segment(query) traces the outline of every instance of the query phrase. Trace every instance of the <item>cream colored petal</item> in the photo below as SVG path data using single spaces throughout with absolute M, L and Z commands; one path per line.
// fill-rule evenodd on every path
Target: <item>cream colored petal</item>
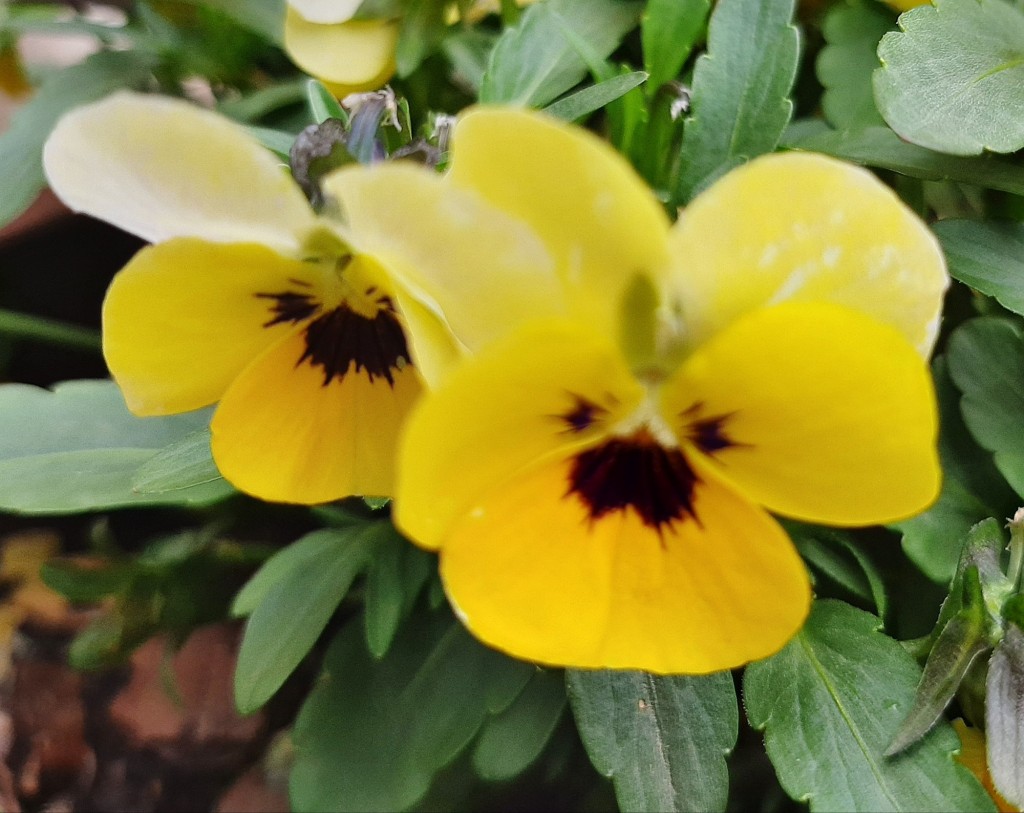
M 284 41 L 286 50 L 295 64 L 310 74 L 329 83 L 337 95 L 339 86 L 349 92 L 380 88 L 395 71 L 395 51 L 398 33 L 398 22 L 367 20 L 332 24 L 320 24 L 307 21 L 289 8 L 285 23 Z
M 287 170 L 273 155 L 224 117 L 180 100 L 158 96 L 121 92 L 102 101 L 76 109 L 62 118 L 44 146 L 43 161 L 48 181 L 57 195 L 71 208 L 109 222 L 154 243 L 178 236 L 197 237 L 220 243 L 261 243 L 292 255 L 298 250 L 302 237 L 315 223 L 315 215 Z
M 362 4 L 364 0 L 288 0 L 288 6 L 309 22 L 326 24 L 347 22 L 353 16 Z

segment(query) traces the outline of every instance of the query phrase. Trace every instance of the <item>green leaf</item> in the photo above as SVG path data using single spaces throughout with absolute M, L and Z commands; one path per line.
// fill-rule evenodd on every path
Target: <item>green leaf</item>
M 708 51 L 698 59 L 694 71 L 690 118 L 686 122 L 680 158 L 681 170 L 675 200 L 682 204 L 725 171 L 752 158 L 775 149 L 792 113 L 792 103 L 789 97 L 796 75 L 799 51 L 799 37 L 792 21 L 795 0 L 732 0 L 717 4 L 709 22 Z
M 884 34 L 892 29 L 894 21 L 892 14 L 879 3 L 854 0 L 831 7 L 825 17 L 822 29 L 826 44 L 819 54 L 816 64 L 817 77 L 824 88 L 821 102 L 823 113 L 830 124 L 839 129 L 884 125 L 884 121 L 875 104 L 872 82 L 872 74 L 879 64 L 876 52 L 879 41 Z
M 0 336 L 52 344 L 66 348 L 97 352 L 101 351 L 101 339 L 99 331 L 38 316 L 34 314 L 22 313 L 0 308 Z
M 233 489 L 221 480 L 163 493 L 140 493 L 131 485 L 135 472 L 162 449 L 208 424 L 209 409 L 168 417 L 140 418 L 130 415 L 114 382 L 105 381 L 73 381 L 57 385 L 52 391 L 20 384 L 0 385 L 0 418 L 6 430 L 0 435 L 0 509 L 28 513 L 68 513 L 140 504 L 208 505 L 231 494 Z
M 993 811 L 995 806 L 975 778 L 952 758 L 960 741 L 944 722 L 931 731 L 913 750 L 891 759 L 883 753 L 910 708 L 921 670 L 900 644 L 879 632 L 881 622 L 873 616 L 836 601 L 816 601 L 805 626 L 779 654 L 748 666 L 744 678 L 744 699 L 751 725 L 765 731 L 765 746 L 783 787 L 793 799 L 809 802 L 811 811 Z
M 43 145 L 60 116 L 75 106 L 100 99 L 120 88 L 139 86 L 149 77 L 151 62 L 134 51 L 98 52 L 80 63 L 55 72 L 46 79 L 27 103 L 17 111 L 7 132 L 0 136 L 0 187 L 4 188 L 0 201 L 0 225 L 8 223 L 28 207 L 45 185 L 41 158 Z
M 134 472 L 132 483 L 134 491 L 149 494 L 177 491 L 198 485 L 223 480 L 212 456 L 210 445 L 211 435 L 208 427 L 191 433 L 166 447 L 148 460 Z
M 472 762 L 477 775 L 490 781 L 506 781 L 517 776 L 527 769 L 540 755 L 562 717 L 566 704 L 565 680 L 561 673 L 538 669 L 520 694 L 507 709 L 487 720 L 473 750 Z
M 934 230 L 939 238 L 948 261 L 950 273 L 953 277 L 987 295 L 995 297 L 1004 307 L 1019 314 L 1024 314 L 1024 224 L 1013 222 L 986 222 L 967 220 L 944 220 L 935 224 Z
M 963 323 L 950 337 L 948 355 L 950 376 L 962 393 L 961 410 L 965 424 L 980 445 L 994 453 L 995 465 L 1018 495 L 1024 495 L 1024 436 L 1021 432 L 1020 416 L 1024 413 L 1024 341 L 1020 328 L 1007 320 L 996 317 L 982 317 Z
M 492 49 L 498 40 L 498 36 L 492 32 L 484 31 L 474 27 L 467 29 L 460 28 L 452 30 L 445 36 L 440 45 L 441 50 L 452 66 L 456 85 L 466 85 L 475 95 L 479 94 Z
M 782 138 L 782 146 L 822 153 L 863 165 L 891 170 L 906 175 L 927 180 L 950 180 L 1024 195 L 1024 166 L 996 156 L 962 157 L 947 155 L 905 142 L 887 127 L 868 127 L 859 130 L 843 131 L 814 128 L 815 132 L 803 133 L 796 130 Z
M 989 665 L 986 687 L 986 740 L 989 770 L 995 787 L 1006 800 L 1019 809 L 1024 806 L 1024 771 L 1020 770 L 1024 762 L 1024 715 L 1020 712 L 1024 705 L 1024 633 L 1012 623 L 1007 626 L 1004 638 L 996 648 Z
M 647 74 L 643 72 L 630 72 L 590 85 L 556 101 L 544 108 L 545 112 L 555 117 L 568 121 L 574 121 L 590 114 L 619 98 L 634 88 L 642 84 L 647 78 Z
M 735 744 L 738 732 L 738 709 L 732 678 L 728 672 L 696 677 L 682 676 L 660 677 L 641 672 L 569 670 L 566 674 L 570 700 L 581 738 L 597 771 L 613 780 L 620 808 L 625 811 L 661 810 L 665 811 L 724 810 L 728 794 L 728 772 L 725 758 Z
M 529 6 L 518 25 L 505 31 L 491 52 L 480 90 L 480 102 L 541 107 L 578 84 L 589 70 L 588 54 L 580 51 L 580 42 L 599 59 L 604 59 L 618 46 L 625 34 L 635 26 L 642 4 L 617 0 L 549 0 Z
M 40 573 L 43 582 L 52 589 L 60 593 L 71 601 L 87 603 L 96 602 L 107 596 L 121 591 L 128 583 L 131 577 L 131 566 L 118 563 L 106 563 L 87 566 L 74 561 L 52 560 L 43 564 Z
M 964 573 L 964 597 L 961 609 L 942 626 L 929 654 L 915 696 L 912 708 L 886 752 L 887 757 L 897 754 L 922 738 L 941 716 L 978 656 L 989 648 L 989 623 L 977 567 L 973 566 Z
M 239 653 L 234 682 L 236 705 L 242 713 L 252 713 L 272 697 L 313 646 L 358 574 L 365 568 L 369 559 L 373 525 L 348 532 L 337 529 L 328 529 L 312 532 L 275 555 L 253 579 L 259 579 L 258 586 L 239 594 L 233 610 L 253 605 Z M 271 573 L 260 578 L 261 571 L 271 567 Z
M 306 85 L 307 100 L 314 123 L 318 125 L 331 118 L 339 119 L 346 123 L 348 119 L 348 115 L 331 92 L 319 81 L 311 78 Z
M 221 12 L 252 32 L 260 35 L 272 43 L 282 45 L 286 0 L 260 0 L 254 3 L 250 0 L 183 0 L 194 5 L 201 5 Z
M 704 32 L 710 7 L 710 0 L 648 0 L 641 23 L 641 38 L 645 69 L 650 77 L 649 93 L 654 94 L 661 85 L 677 77 L 697 41 Z
M 472 741 L 488 717 L 486 699 L 495 680 L 504 684 L 515 697 L 537 669 L 489 650 L 471 638 L 446 609 L 432 613 L 418 612 L 402 627 L 386 657 L 377 661 L 366 651 L 358 622 L 347 625 L 334 640 L 325 655 L 323 674 L 301 710 L 294 726 L 296 757 L 290 780 L 290 795 L 294 810 L 331 810 L 336 811 L 401 810 L 409 807 L 426 793 L 436 773 L 452 761 Z M 508 673 L 518 676 L 516 681 L 508 680 Z
M 413 73 L 430 53 L 435 49 L 445 33 L 445 20 L 446 4 L 437 0 L 409 0 L 405 14 L 401 18 L 400 31 L 395 53 L 396 69 L 398 77 L 406 77 Z
M 887 613 L 888 602 L 881 573 L 859 546 L 850 540 L 848 536 L 837 530 L 785 521 L 785 526 L 803 558 L 819 573 L 827 577 L 853 595 L 865 601 L 873 602 L 879 614 L 883 616 Z
M 382 528 L 377 538 L 377 547 L 367 573 L 365 605 L 365 628 L 368 648 L 374 657 L 380 658 L 387 652 L 402 620 L 407 616 L 430 575 L 436 570 L 435 557 L 406 540 L 389 523 L 381 522 Z
M 904 139 L 934 150 L 959 155 L 976 155 L 985 150 L 1003 153 L 1013 152 L 1024 146 L 1024 120 L 1019 114 L 1024 105 L 1024 11 L 1001 0 L 935 0 L 935 4 L 924 4 L 899 17 L 900 32 L 889 32 L 879 43 L 878 54 L 882 64 L 873 77 L 877 105 L 887 123 Z
M 994 465 L 991 454 L 978 445 L 964 424 L 960 410 L 960 395 L 949 376 L 946 357 L 939 357 L 933 363 L 932 368 L 939 408 L 939 453 L 943 474 L 942 489 L 938 501 L 924 513 L 893 525 L 903 533 L 902 546 L 907 555 L 932 581 L 948 583 L 956 571 L 963 540 L 974 525 L 987 517 L 1012 515 L 1018 499 Z

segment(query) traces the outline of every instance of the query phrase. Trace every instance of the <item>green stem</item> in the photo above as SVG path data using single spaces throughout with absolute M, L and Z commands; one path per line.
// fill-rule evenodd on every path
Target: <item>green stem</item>
M 0 336 L 31 340 L 60 345 L 71 348 L 98 352 L 101 348 L 101 338 L 97 331 L 53 320 L 0 308 Z
M 1011 584 L 1011 588 L 1015 591 L 1019 588 L 1022 569 L 1024 569 L 1024 508 L 1019 508 L 1009 524 L 1010 534 L 1010 557 L 1007 570 L 1007 576 Z

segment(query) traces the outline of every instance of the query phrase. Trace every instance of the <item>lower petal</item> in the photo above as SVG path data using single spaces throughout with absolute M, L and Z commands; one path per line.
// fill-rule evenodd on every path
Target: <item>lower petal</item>
M 809 521 L 845 525 L 892 522 L 924 510 L 937 496 L 941 477 L 936 448 L 937 414 L 932 383 L 926 364 L 897 330 L 844 307 L 820 303 L 793 303 L 756 311 L 730 326 L 694 353 L 667 387 L 662 401 L 665 417 L 709 455 L 709 464 L 750 498 L 774 512 Z
M 103 340 L 105 359 L 132 412 L 142 415 L 172 414 L 205 406 L 218 400 L 235 377 L 267 347 L 281 340 L 291 327 L 284 324 L 263 326 L 274 317 L 267 299 L 258 296 L 262 293 L 279 293 L 288 288 L 313 292 L 317 290 L 315 271 L 308 264 L 286 258 L 260 245 L 214 244 L 195 239 L 181 238 L 142 249 L 113 280 L 103 305 Z
M 523 659 L 578 668 L 638 669 L 658 673 L 706 673 L 732 668 L 777 652 L 800 627 L 809 608 L 810 593 L 806 570 L 785 533 L 768 515 L 710 477 L 702 475 L 694 493 L 696 519 L 683 519 L 655 531 L 628 508 L 592 520 L 583 502 L 567 492 L 571 460 L 561 460 L 520 476 L 477 501 L 450 533 L 441 550 L 441 572 L 447 591 L 463 622 L 486 643 Z
M 323 370 L 301 359 L 307 347 L 302 329 L 276 345 L 249 366 L 230 386 L 211 421 L 213 457 L 224 476 L 240 490 L 267 501 L 316 504 L 352 495 L 392 495 L 395 451 L 399 430 L 421 388 L 418 372 L 410 365 L 394 372 L 393 383 L 350 367 L 348 373 L 325 384 Z

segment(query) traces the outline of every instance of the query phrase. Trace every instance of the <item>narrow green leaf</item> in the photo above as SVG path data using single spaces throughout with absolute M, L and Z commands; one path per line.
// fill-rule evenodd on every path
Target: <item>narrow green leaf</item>
M 74 602 L 96 602 L 105 597 L 118 592 L 127 585 L 131 577 L 131 567 L 114 562 L 87 566 L 72 561 L 54 560 L 43 564 L 40 575 L 45 584 Z
M 252 125 L 242 125 L 242 129 L 255 139 L 266 148 L 286 161 L 289 157 L 291 148 L 296 138 L 293 134 L 269 128 Z
M 464 29 L 459 28 L 451 31 L 445 36 L 440 45 L 440 49 L 451 64 L 454 72 L 454 78 L 457 84 L 464 84 L 478 96 L 492 50 L 499 38 L 496 34 L 475 28 Z
M 952 758 L 960 743 L 949 725 L 939 724 L 912 750 L 893 758 L 884 757 L 885 749 L 910 708 L 921 670 L 901 645 L 879 632 L 879 619 L 837 601 L 817 601 L 804 628 L 779 654 L 748 666 L 744 679 L 744 699 L 751 725 L 765 731 L 765 746 L 782 785 L 792 798 L 808 802 L 812 811 L 993 811 L 995 806 L 975 778 Z
M 150 458 L 133 474 L 133 489 L 141 493 L 161 493 L 179 490 L 223 479 L 213 460 L 210 445 L 210 432 L 207 427 L 191 433 L 171 444 Z
M 1019 499 L 1009 487 L 995 466 L 990 453 L 979 446 L 964 424 L 960 410 L 960 394 L 949 377 L 947 359 L 943 356 L 933 361 L 932 370 L 939 407 L 939 453 L 943 474 L 942 489 L 938 501 L 924 513 L 894 525 L 903 535 L 901 542 L 905 553 L 931 580 L 946 584 L 954 577 L 964 540 L 973 526 L 985 518 L 995 516 L 1011 516 Z
M 365 621 L 367 644 L 374 657 L 380 658 L 387 652 L 402 620 L 406 617 L 436 566 L 434 557 L 407 541 L 387 522 L 380 522 L 381 529 L 378 533 L 378 543 L 367 573 L 365 605 Z
M 661 85 L 676 78 L 705 29 L 711 0 L 648 0 L 641 23 L 641 37 L 645 70 L 650 76 L 649 93 L 654 94 Z
M 332 93 L 319 81 L 311 78 L 306 85 L 307 100 L 314 123 L 319 124 L 332 117 L 346 122 L 349 117 Z
M 643 72 L 630 72 L 597 83 L 581 89 L 548 105 L 544 110 L 550 115 L 568 121 L 574 121 L 590 114 L 619 98 L 634 88 L 642 84 L 647 78 L 647 74 Z
M 133 474 L 164 448 L 208 424 L 210 411 L 206 410 L 166 417 L 140 418 L 130 414 L 115 383 L 107 381 L 74 381 L 57 385 L 53 391 L 18 384 L 0 385 L 0 418 L 6 430 L 0 434 L 0 509 L 28 513 L 65 513 L 139 504 L 205 505 L 223 499 L 233 490 L 221 481 L 205 483 L 171 492 L 143 494 L 132 487 Z
M 273 570 L 274 582 L 267 585 L 267 576 L 247 596 L 239 595 L 235 608 L 252 605 L 255 593 L 259 599 L 249 616 L 239 653 L 234 680 L 236 705 L 242 713 L 251 713 L 268 701 L 310 650 L 357 576 L 368 563 L 372 539 L 364 528 L 352 532 L 336 529 L 314 531 L 277 555 L 285 558 L 286 564 L 275 564 Z M 270 567 L 274 557 L 264 567 Z
M 581 738 L 597 771 L 613 780 L 620 808 L 624 811 L 659 811 L 724 810 L 728 794 L 728 773 L 725 757 L 735 745 L 738 731 L 738 712 L 734 686 L 729 672 L 697 677 L 660 677 L 641 672 L 568 670 L 566 677 L 570 700 Z
M 937 0 L 910 10 L 899 18 L 900 32 L 891 32 L 881 39 L 877 53 L 883 65 L 874 75 L 874 91 L 879 110 L 892 129 L 907 141 L 935 150 L 958 155 L 976 155 L 985 150 L 1002 153 L 1013 152 L 1024 146 L 1024 121 L 1019 114 L 1024 105 L 1024 11 L 1002 0 Z
M 824 116 L 832 126 L 841 129 L 883 125 L 884 121 L 875 104 L 872 82 L 872 74 L 879 64 L 876 52 L 880 38 L 894 27 L 894 18 L 891 12 L 876 1 L 854 0 L 848 3 L 834 5 L 827 12 L 821 29 L 827 44 L 819 53 L 816 65 L 816 74 L 824 89 L 821 102 Z
M 1011 622 L 1006 629 L 1004 638 L 996 648 L 990 661 L 986 687 L 986 734 L 989 770 L 995 787 L 1006 800 L 1019 809 L 1024 806 L 1024 771 L 1020 770 L 1024 762 L 1024 643 L 1024 632 Z
M 984 294 L 995 297 L 1004 307 L 1019 314 L 1024 314 L 1024 224 L 1015 222 L 988 222 L 965 220 L 944 220 L 935 224 L 934 230 L 939 238 L 947 258 L 952 276 Z
M 0 336 L 48 343 L 68 348 L 99 352 L 101 348 L 101 340 L 99 331 L 37 316 L 33 314 L 22 313 L 0 308 Z
M 579 83 L 590 68 L 587 56 L 580 53 L 576 41 L 584 42 L 599 59 L 604 59 L 616 48 L 627 32 L 635 26 L 642 4 L 617 0 L 549 0 L 529 6 L 516 26 L 505 31 L 491 52 L 480 88 L 480 101 L 484 103 L 501 103 L 525 106 L 543 106 Z
M 1024 436 L 1021 432 L 1020 415 L 1024 414 L 1024 341 L 1020 328 L 1007 320 L 995 317 L 983 317 L 963 323 L 950 338 L 948 354 L 950 375 L 962 393 L 961 410 L 965 424 L 980 445 L 994 453 L 995 465 L 1019 495 L 1024 495 Z
M 543 670 L 536 670 L 526 687 L 506 710 L 486 722 L 473 750 L 472 762 L 477 775 L 490 781 L 506 781 L 517 776 L 527 769 L 540 755 L 562 717 L 566 704 L 565 680 L 561 673 Z
M 822 130 L 806 133 L 793 132 L 793 136 L 785 135 L 781 146 L 819 152 L 863 165 L 891 170 L 912 177 L 928 180 L 950 180 L 1024 195 L 1024 165 L 994 156 L 962 157 L 943 154 L 903 141 L 888 127 L 869 127 L 850 131 Z
M 724 0 L 716 5 L 709 24 L 708 51 L 698 59 L 695 67 L 691 103 L 692 114 L 686 123 L 680 158 L 681 171 L 675 198 L 678 203 L 685 203 L 698 191 L 730 168 L 761 154 L 773 151 L 791 117 L 792 103 L 789 97 L 796 75 L 799 51 L 799 37 L 792 21 L 795 0 Z
M 943 626 L 930 652 L 917 688 L 912 708 L 886 752 L 887 757 L 897 754 L 921 739 L 934 725 L 951 700 L 977 657 L 989 648 L 987 616 L 977 568 L 973 567 L 965 574 L 971 589 L 962 609 Z
M 141 85 L 149 76 L 151 64 L 147 58 L 134 51 L 112 51 L 94 54 L 80 63 L 53 73 L 45 80 L 32 97 L 14 116 L 9 129 L 0 136 L 0 186 L 4 190 L 0 200 L 0 225 L 6 224 L 23 211 L 46 185 L 41 160 L 43 144 L 60 116 L 75 106 L 100 99 L 120 88 Z
M 401 18 L 399 38 L 396 48 L 395 59 L 397 76 L 406 77 L 413 73 L 423 61 L 437 46 L 445 33 L 445 20 L 446 4 L 437 0 L 409 0 L 405 12 Z

